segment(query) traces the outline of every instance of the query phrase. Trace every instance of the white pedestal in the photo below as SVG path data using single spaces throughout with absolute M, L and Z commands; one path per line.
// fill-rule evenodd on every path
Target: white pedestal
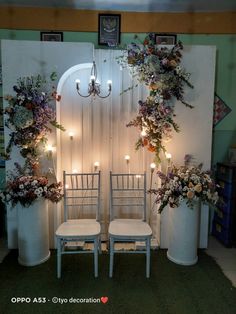
M 50 257 L 49 244 L 49 235 L 48 212 L 48 201 L 43 198 L 33 201 L 33 204 L 29 207 L 24 207 L 19 204 L 17 205 L 18 215 L 18 246 L 19 252 L 18 261 L 21 265 L 30 266 L 34 266 L 40 264 L 44 262 Z
M 197 253 L 199 234 L 199 212 L 200 202 L 196 202 L 194 208 L 192 209 L 187 206 L 185 201 L 183 201 L 178 208 L 169 208 L 169 244 L 167 254 L 168 259 L 178 264 L 183 265 L 192 265 L 196 263 L 198 259 Z

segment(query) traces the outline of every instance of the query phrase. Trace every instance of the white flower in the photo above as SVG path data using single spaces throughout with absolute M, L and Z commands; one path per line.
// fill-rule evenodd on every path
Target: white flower
M 39 193 L 42 193 L 43 192 L 43 188 L 41 187 L 38 188 Z
M 35 189 L 34 194 L 38 195 L 42 193 L 41 192 L 39 189 Z

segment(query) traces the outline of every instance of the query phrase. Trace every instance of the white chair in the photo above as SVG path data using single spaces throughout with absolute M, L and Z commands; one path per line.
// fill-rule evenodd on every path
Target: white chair
M 108 231 L 109 235 L 110 253 L 110 259 L 109 276 L 113 277 L 113 271 L 114 253 L 142 253 L 146 254 L 146 277 L 150 278 L 150 246 L 152 231 L 149 225 L 146 221 L 146 173 L 142 174 L 114 174 L 110 171 L 110 222 Z M 145 243 L 145 250 L 115 250 L 115 242 L 135 242 L 137 241 L 141 241 Z M 132 208 L 140 212 L 139 219 L 129 218 Z M 121 213 L 126 218 L 120 219 L 117 212 Z
M 61 224 L 56 231 L 57 247 L 57 277 L 61 278 L 61 259 L 63 254 L 90 253 L 94 253 L 94 274 L 96 278 L 98 275 L 98 250 L 101 251 L 101 242 L 100 238 L 101 228 L 99 221 L 100 201 L 100 171 L 96 173 L 82 173 L 80 174 L 76 173 L 70 174 L 63 171 L 64 195 L 64 223 Z M 78 250 L 76 245 L 74 248 L 72 245 L 82 241 L 83 243 L 93 242 L 92 250 Z

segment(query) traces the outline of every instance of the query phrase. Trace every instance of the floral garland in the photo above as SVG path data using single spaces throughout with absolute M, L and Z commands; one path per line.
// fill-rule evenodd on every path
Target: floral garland
M 138 77 L 138 81 L 145 84 L 150 90 L 149 95 L 145 101 L 139 101 L 139 108 L 137 116 L 127 124 L 128 127 L 133 126 L 138 128 L 141 135 L 136 144 L 136 149 L 145 146 L 150 152 L 155 152 L 158 163 L 160 160 L 160 155 L 161 151 L 166 151 L 162 140 L 168 140 L 172 135 L 173 130 L 179 133 L 179 127 L 174 120 L 175 115 L 173 106 L 171 101 L 174 97 L 189 108 L 194 108 L 184 100 L 184 85 L 188 85 L 189 87 L 194 88 L 189 81 L 190 74 L 186 72 L 184 68 L 180 65 L 182 56 L 181 51 L 183 47 L 181 42 L 179 42 L 171 48 L 163 47 L 158 47 L 155 42 L 155 35 L 151 32 L 145 39 L 142 45 L 134 43 L 132 43 L 124 53 L 124 55 L 118 58 L 118 63 L 123 67 L 128 67 L 132 75 Z
M 65 130 L 56 120 L 56 115 L 52 101 L 55 100 L 60 100 L 60 95 L 56 95 L 55 87 L 51 85 L 51 92 L 48 91 L 47 82 L 41 75 L 34 77 L 27 77 L 19 78 L 13 89 L 16 94 L 14 97 L 9 95 L 4 98 L 8 101 L 8 106 L 2 111 L 6 116 L 5 125 L 12 131 L 9 135 L 10 139 L 4 155 L 5 159 L 10 159 L 13 146 L 17 146 L 20 150 L 20 154 L 24 158 L 25 163 L 22 167 L 17 163 L 15 163 L 15 170 L 8 172 L 8 180 L 4 191 L 1 196 L 4 202 L 11 202 L 13 206 L 18 202 L 25 206 L 29 206 L 36 198 L 43 197 L 57 203 L 62 197 L 62 185 L 60 182 L 50 184 L 47 178 L 40 173 L 40 165 L 39 160 L 43 153 L 47 140 L 48 134 L 52 132 L 52 128 L 57 128 L 64 131 Z M 51 82 L 56 81 L 56 75 L 54 71 L 50 76 Z
M 52 127 L 55 127 L 64 130 L 64 128 L 56 122 L 56 115 L 51 102 L 54 99 L 60 99 L 60 96 L 56 95 L 54 86 L 51 93 L 48 92 L 46 86 L 46 80 L 39 75 L 35 77 L 28 77 L 18 78 L 17 85 L 13 86 L 13 89 L 16 94 L 15 96 L 6 96 L 5 98 L 8 102 L 9 105 L 3 110 L 7 117 L 4 124 L 12 131 L 9 136 L 10 138 L 6 151 L 5 158 L 9 160 L 13 145 L 14 146 L 19 146 L 21 155 L 26 159 L 26 166 L 32 167 L 33 174 L 37 171 L 39 164 L 39 158 L 41 154 L 42 148 L 47 142 L 47 137 L 48 133 L 52 132 Z M 52 73 L 50 77 L 53 82 L 56 78 L 56 74 Z

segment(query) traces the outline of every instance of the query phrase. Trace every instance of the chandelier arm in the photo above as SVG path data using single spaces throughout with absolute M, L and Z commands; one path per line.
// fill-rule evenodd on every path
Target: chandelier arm
M 98 96 L 100 98 L 108 98 L 106 97 L 110 96 L 112 89 L 111 81 L 108 81 L 108 94 L 104 96 L 100 95 L 101 91 L 101 87 L 100 83 L 97 82 L 97 69 L 95 61 L 93 61 L 93 64 L 91 70 L 91 75 L 90 82 L 88 86 L 88 94 L 86 95 L 82 95 L 79 90 L 80 90 L 80 81 L 78 80 L 76 80 L 76 89 L 79 96 L 86 98 L 92 95 L 95 97 L 96 96 Z
M 109 91 L 109 92 L 106 96 L 102 96 L 99 94 L 96 95 L 100 98 L 104 98 L 103 99 L 108 97 L 109 95 L 110 97 L 111 91 Z
M 91 96 L 91 94 L 85 95 L 80 94 L 80 93 L 77 89 L 77 92 L 81 97 L 86 98 L 90 96 Z

